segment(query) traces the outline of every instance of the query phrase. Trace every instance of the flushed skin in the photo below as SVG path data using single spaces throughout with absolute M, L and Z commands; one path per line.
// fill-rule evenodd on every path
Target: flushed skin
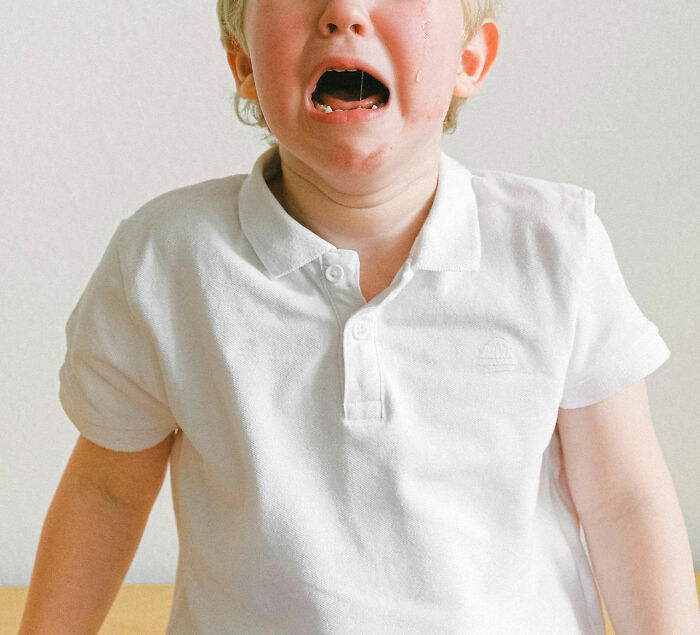
M 281 157 L 312 182 L 322 182 L 329 188 L 356 193 L 369 192 L 402 178 L 414 178 L 416 166 L 425 165 L 426 151 L 431 160 L 424 170 L 432 170 L 439 158 L 443 120 L 453 95 L 474 98 L 495 58 L 499 33 L 494 22 L 488 20 L 466 46 L 462 45 L 463 17 L 461 1 L 391 0 L 315 0 L 301 4 L 292 0 L 249 0 L 246 5 L 244 28 L 250 55 L 235 47 L 228 56 L 241 98 L 258 99 L 270 128 L 279 141 Z M 391 92 L 390 103 L 381 116 L 349 125 L 329 126 L 309 115 L 311 77 L 324 59 L 334 57 L 362 60 L 378 70 Z

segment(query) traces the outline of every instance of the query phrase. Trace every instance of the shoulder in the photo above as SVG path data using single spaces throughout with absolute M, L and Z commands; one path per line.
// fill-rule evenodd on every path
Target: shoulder
M 491 253 L 496 266 L 502 267 L 506 261 L 512 261 L 515 275 L 531 275 L 539 279 L 548 279 L 572 288 L 584 265 L 586 253 L 586 234 L 589 215 L 593 210 L 595 197 L 592 191 L 580 185 L 534 177 L 505 171 L 470 169 L 478 211 L 479 222 L 485 254 Z
M 169 254 L 174 258 L 184 249 L 189 250 L 206 237 L 210 240 L 217 235 L 234 236 L 238 229 L 238 191 L 247 174 L 237 174 L 187 185 L 165 192 L 147 201 L 129 216 L 122 220 L 117 231 L 119 249 L 122 259 L 134 266 L 136 261 L 154 253 L 162 255 Z
M 528 241 L 528 245 L 537 247 L 538 256 L 542 256 L 541 250 L 547 250 L 550 255 L 557 254 L 558 259 L 578 268 L 578 264 L 585 255 L 587 226 L 595 204 L 595 195 L 590 189 L 573 183 L 561 182 L 499 170 L 470 170 L 479 214 L 479 221 L 485 229 L 491 226 L 498 231 L 510 231 Z
M 478 170 L 470 169 L 472 176 L 472 183 L 478 203 L 487 208 L 499 208 L 520 216 L 552 222 L 561 221 L 583 227 L 587 209 L 592 207 L 595 198 L 592 191 L 582 186 L 573 183 L 561 182 L 499 170 Z
M 123 233 L 131 235 L 146 233 L 152 234 L 173 231 L 180 231 L 185 228 L 191 229 L 198 224 L 212 222 L 223 217 L 227 219 L 237 216 L 237 197 L 238 191 L 246 175 L 238 174 L 220 178 L 215 178 L 177 188 L 163 193 L 146 202 L 122 222 L 124 226 Z

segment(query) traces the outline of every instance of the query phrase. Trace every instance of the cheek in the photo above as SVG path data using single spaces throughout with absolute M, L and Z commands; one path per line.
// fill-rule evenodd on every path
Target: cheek
M 444 84 L 435 83 L 431 86 L 427 85 L 423 88 L 421 93 L 417 100 L 416 107 L 408 114 L 406 118 L 415 122 L 420 121 L 429 124 L 441 125 L 448 110 L 451 98 L 452 90 L 445 90 Z
M 407 118 L 431 122 L 442 123 L 450 103 L 455 83 L 456 69 L 453 59 L 439 45 L 434 47 L 427 46 L 425 60 L 417 60 L 416 73 L 410 73 L 405 84 L 407 95 L 406 103 L 411 107 L 406 109 Z
M 252 25 L 253 41 L 251 49 L 251 54 L 256 85 L 261 105 L 267 103 L 283 104 L 285 100 L 295 88 L 300 89 L 293 67 L 294 60 L 301 54 L 293 35 L 299 29 L 294 29 L 291 23 L 294 17 L 271 11 L 260 20 L 256 20 Z
M 387 15 L 381 27 L 388 50 L 393 59 L 396 72 L 396 80 L 400 90 L 399 101 L 405 117 L 410 120 L 428 122 L 442 122 L 449 106 L 455 82 L 459 59 L 459 41 L 462 25 L 462 13 L 460 0 L 414 0 L 408 0 L 402 7 L 402 18 L 398 22 Z

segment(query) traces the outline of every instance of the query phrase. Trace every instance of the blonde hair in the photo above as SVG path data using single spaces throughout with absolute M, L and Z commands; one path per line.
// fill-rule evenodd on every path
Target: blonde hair
M 245 0 L 217 0 L 217 12 L 220 29 L 220 40 L 223 47 L 227 50 L 240 46 L 246 54 L 249 54 L 244 32 L 244 18 Z M 463 42 L 469 41 L 478 30 L 484 21 L 488 19 L 496 20 L 499 0 L 461 0 L 463 9 L 464 25 L 462 37 Z M 242 99 L 237 92 L 234 97 L 234 106 L 239 120 L 246 125 L 259 126 L 271 133 L 257 100 Z M 443 133 L 452 134 L 456 128 L 459 110 L 466 99 L 453 96 L 450 105 L 443 122 Z

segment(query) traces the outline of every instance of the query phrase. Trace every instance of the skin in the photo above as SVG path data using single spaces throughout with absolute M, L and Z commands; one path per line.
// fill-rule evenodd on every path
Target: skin
M 497 54 L 499 35 L 495 22 L 487 19 L 468 43 L 462 42 L 462 8 L 460 0 L 307 0 L 247 0 L 244 27 L 249 52 L 235 45 L 226 54 L 241 98 L 258 99 L 268 124 L 279 143 L 282 175 L 268 184 L 286 211 L 299 222 L 340 249 L 356 250 L 361 262 L 361 286 L 368 296 L 377 293 L 387 284 L 404 261 L 430 209 L 436 191 L 442 138 L 442 123 L 452 96 L 475 98 Z M 308 114 L 305 101 L 312 72 L 323 58 L 333 55 L 363 58 L 380 72 L 392 94 L 383 116 L 370 121 L 330 125 L 316 121 Z

